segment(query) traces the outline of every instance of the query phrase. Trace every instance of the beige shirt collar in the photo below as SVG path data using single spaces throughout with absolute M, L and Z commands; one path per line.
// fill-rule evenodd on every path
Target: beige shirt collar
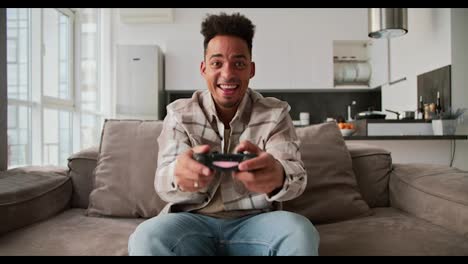
M 243 123 L 247 123 L 249 119 L 252 108 L 253 102 L 257 101 L 259 97 L 254 94 L 250 88 L 248 88 L 238 108 L 236 113 L 231 121 L 231 125 L 238 117 Z M 216 110 L 215 103 L 213 99 L 209 90 L 205 90 L 202 95 L 202 102 L 203 108 L 208 112 L 206 113 L 210 123 L 212 123 L 215 116 L 217 120 L 220 120 Z

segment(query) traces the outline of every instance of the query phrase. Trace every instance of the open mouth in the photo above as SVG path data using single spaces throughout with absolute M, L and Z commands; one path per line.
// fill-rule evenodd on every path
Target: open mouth
M 240 86 L 237 84 L 218 84 L 217 87 L 222 90 L 223 94 L 224 95 L 228 95 L 226 96 L 233 95 L 235 93 Z

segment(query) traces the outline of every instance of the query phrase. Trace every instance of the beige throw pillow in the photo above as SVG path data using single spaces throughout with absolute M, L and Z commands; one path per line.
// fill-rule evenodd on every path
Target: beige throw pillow
M 295 199 L 283 203 L 284 210 L 292 211 L 305 216 L 311 220 L 314 224 L 320 224 L 334 222 L 371 214 L 371 210 L 362 197 L 358 189 L 355 175 L 353 171 L 351 157 L 336 123 L 329 122 L 321 124 L 298 128 L 296 130 L 301 143 L 300 148 L 301 156 L 304 163 L 307 174 L 308 180 L 306 189 L 302 195 Z
M 160 199 L 154 188 L 154 180 L 157 163 L 158 144 L 157 139 L 161 131 L 163 122 L 159 121 L 115 120 L 106 120 L 103 128 L 99 153 L 95 175 L 94 187 L 89 198 L 90 202 L 87 212 L 90 216 L 142 217 L 147 218 L 156 216 L 166 203 Z

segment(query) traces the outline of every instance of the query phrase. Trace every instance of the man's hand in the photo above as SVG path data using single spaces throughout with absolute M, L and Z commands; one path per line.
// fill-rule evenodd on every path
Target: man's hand
M 210 149 L 209 145 L 201 145 L 193 148 L 180 155 L 177 159 L 175 170 L 176 183 L 182 191 L 195 192 L 202 188 L 206 186 L 213 180 L 214 174 L 209 168 L 193 159 L 193 153 L 207 153 Z
M 238 166 L 240 172 L 234 172 L 233 175 L 237 180 L 241 181 L 248 190 L 253 192 L 269 194 L 278 188 L 282 187 L 284 182 L 284 171 L 282 165 L 269 153 L 265 152 L 249 141 L 243 141 L 235 148 L 235 152 L 240 152 L 247 151 L 251 153 L 258 154 L 256 158 L 251 159 L 241 162 Z

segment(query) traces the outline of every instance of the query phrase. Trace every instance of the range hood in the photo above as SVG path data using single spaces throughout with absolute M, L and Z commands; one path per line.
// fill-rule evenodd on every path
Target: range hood
M 388 38 L 386 39 L 402 36 L 408 32 L 407 8 L 368 8 L 368 16 L 369 22 L 368 24 L 369 32 L 368 36 L 372 38 Z

